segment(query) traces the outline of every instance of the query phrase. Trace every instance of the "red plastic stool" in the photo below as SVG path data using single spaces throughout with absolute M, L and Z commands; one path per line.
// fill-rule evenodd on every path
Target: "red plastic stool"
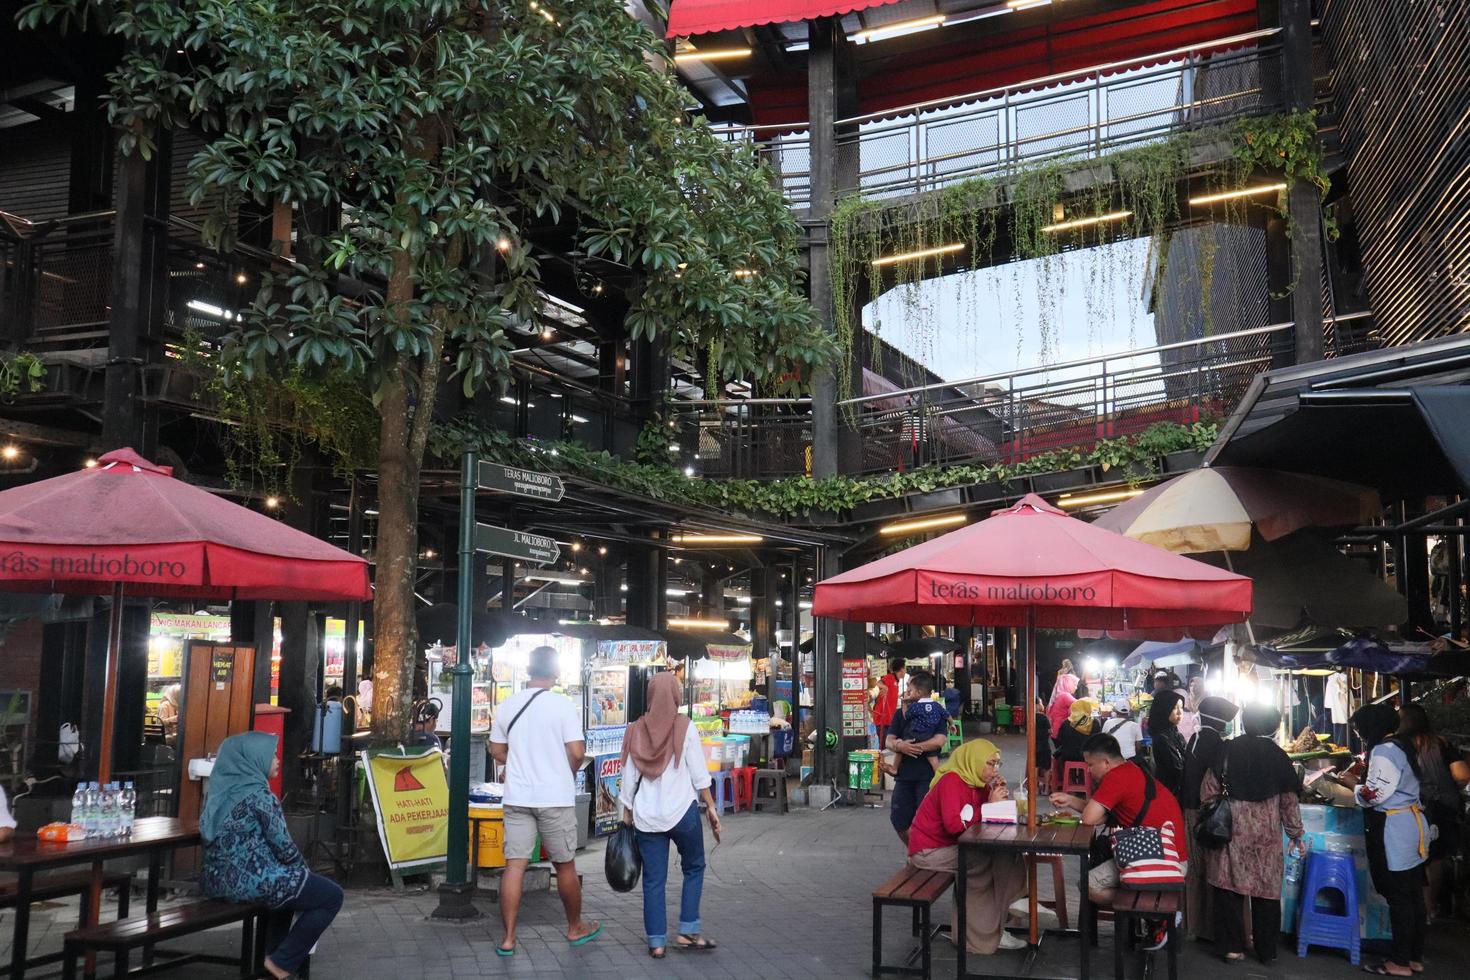
M 752 806 L 754 778 L 758 768 L 751 766 L 732 769 L 734 788 L 735 808 L 737 813 L 742 807 L 749 811 Z
M 1061 788 L 1061 792 L 1077 795 L 1086 799 L 1090 797 L 1091 791 L 1090 773 L 1086 764 L 1081 762 L 1068 761 L 1063 763 L 1063 780 Z

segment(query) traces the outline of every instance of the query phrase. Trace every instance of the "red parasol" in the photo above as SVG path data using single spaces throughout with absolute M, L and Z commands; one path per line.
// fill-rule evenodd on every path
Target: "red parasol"
M 1249 579 L 1076 520 L 1033 494 L 989 518 L 816 584 L 812 614 L 846 620 L 933 625 L 976 625 L 1025 627 L 1027 672 L 1025 717 L 1029 717 L 1037 696 L 1034 633 L 1036 626 L 1122 630 L 1216 626 L 1244 620 L 1251 611 L 1252 583 Z M 1031 788 L 1035 790 L 1035 739 L 1027 737 L 1027 767 Z M 1032 942 L 1037 939 L 1034 868 L 1030 869 Z M 1035 829 L 1035 795 L 1027 813 L 1028 827 Z
M 96 467 L 0 492 L 0 590 L 114 596 L 109 631 L 98 778 L 105 783 L 110 776 L 123 592 L 166 598 L 319 600 L 363 601 L 372 598 L 367 561 L 300 531 L 172 477 L 172 468 L 151 463 L 128 448 L 102 455 Z

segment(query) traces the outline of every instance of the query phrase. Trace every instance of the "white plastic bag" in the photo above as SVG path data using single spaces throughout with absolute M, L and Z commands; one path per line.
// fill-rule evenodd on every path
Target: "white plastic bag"
M 81 748 L 78 728 L 72 723 L 68 722 L 61 724 L 58 742 L 58 761 L 62 764 L 70 764 L 80 752 Z

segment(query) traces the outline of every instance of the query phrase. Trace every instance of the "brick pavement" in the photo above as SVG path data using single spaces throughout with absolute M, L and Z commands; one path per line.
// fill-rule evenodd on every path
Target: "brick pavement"
M 561 908 L 553 891 L 528 895 L 523 905 L 520 949 L 515 957 L 503 960 L 493 953 L 500 926 L 493 899 L 479 901 L 485 917 L 463 926 L 430 920 L 437 898 L 425 890 L 396 894 L 387 889 L 350 890 L 343 912 L 323 940 L 312 967 L 318 980 L 402 977 L 449 980 L 472 977 L 567 977 L 582 980 L 637 980 L 641 978 L 698 978 L 702 980 L 764 980 L 768 978 L 859 978 L 867 975 L 871 944 L 871 889 L 902 864 L 903 850 L 888 825 L 886 809 L 842 808 L 821 812 L 797 808 L 787 815 L 742 813 L 725 818 L 725 841 L 710 853 L 702 913 L 706 932 L 721 948 L 711 954 L 671 953 L 663 962 L 648 959 L 643 941 L 640 898 L 611 892 L 602 876 L 600 845 L 595 843 L 578 859 L 586 880 L 586 915 L 604 921 L 604 934 L 589 945 L 572 950 L 564 941 Z M 1204 945 L 1186 947 L 1180 963 L 1182 975 L 1230 975 L 1239 979 L 1340 977 L 1352 970 L 1344 957 L 1318 951 L 1299 961 L 1288 948 L 1271 970 L 1246 962 L 1227 971 Z M 1460 926 L 1431 930 L 1428 978 L 1452 975 L 1445 965 L 1464 957 L 1470 932 Z M 75 916 L 74 903 L 34 913 L 33 950 L 55 948 Z M 1076 939 L 1049 939 L 1033 970 L 1037 976 L 1076 976 Z M 235 948 L 236 932 L 218 931 L 179 945 L 229 952 Z M 1112 975 L 1110 930 L 1105 924 L 1102 945 L 1093 953 L 1094 978 Z M 194 966 L 165 972 L 163 976 L 223 978 L 233 975 L 228 968 Z M 972 960 L 972 967 L 1016 972 L 1022 961 L 1019 953 L 1002 953 L 990 962 Z M 935 947 L 935 977 L 952 976 L 954 952 L 942 938 Z M 905 915 L 895 910 L 888 933 L 896 952 L 904 940 Z M 670 915 L 677 911 L 678 874 L 672 874 L 669 897 Z M 1019 739 L 1003 741 L 1009 759 L 1019 757 Z M 950 903 L 944 900 L 935 921 L 947 921 Z M 0 921 L 0 930 L 8 940 L 8 921 Z

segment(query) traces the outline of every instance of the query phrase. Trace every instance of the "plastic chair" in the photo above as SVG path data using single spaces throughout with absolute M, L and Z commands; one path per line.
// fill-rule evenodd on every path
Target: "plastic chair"
M 1361 945 L 1356 888 L 1356 871 L 1352 855 L 1347 853 L 1312 851 L 1308 856 L 1300 902 L 1297 933 L 1297 954 L 1305 958 L 1309 944 L 1347 950 L 1351 965 L 1359 966 Z M 1318 907 L 1318 895 L 1325 890 L 1336 890 L 1344 901 L 1342 914 Z
M 947 732 L 947 739 L 942 754 L 948 756 L 963 743 L 963 731 L 959 720 L 953 718 L 948 721 Z
M 712 784 L 711 789 L 717 814 L 736 810 L 736 791 L 731 769 L 711 772 Z
M 739 812 L 742 807 L 749 811 L 752 806 L 754 781 L 757 768 L 753 766 L 745 766 L 731 770 L 735 794 L 735 811 Z
M 1063 765 L 1061 792 L 1077 795 L 1086 799 L 1090 797 L 1091 789 L 1090 775 L 1086 764 L 1081 762 L 1067 761 Z
M 754 812 L 762 812 L 769 807 L 783 813 L 789 811 L 785 771 L 762 769 L 756 772 L 752 799 Z

